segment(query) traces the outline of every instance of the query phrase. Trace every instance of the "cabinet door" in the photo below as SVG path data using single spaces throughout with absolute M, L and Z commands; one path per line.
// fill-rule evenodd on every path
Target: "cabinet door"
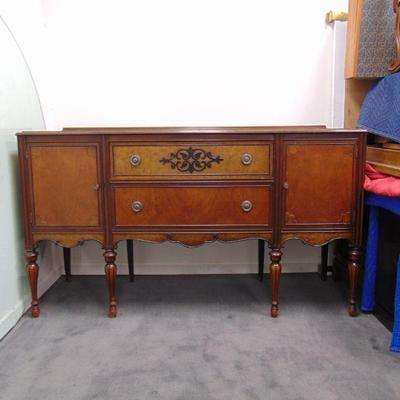
M 99 148 L 97 144 L 85 144 L 75 145 L 58 143 L 53 145 L 34 144 L 30 146 L 32 203 L 33 213 L 33 225 L 37 227 L 47 227 L 51 226 L 66 227 L 80 226 L 95 227 L 100 225 L 99 194 L 99 185 L 100 179 L 98 163 Z
M 333 225 L 349 225 L 352 221 L 352 211 L 354 202 L 355 182 L 354 176 L 356 147 L 354 142 L 298 142 L 285 142 L 284 149 L 283 201 L 284 209 L 284 227 L 302 227 L 320 225 L 329 227 Z

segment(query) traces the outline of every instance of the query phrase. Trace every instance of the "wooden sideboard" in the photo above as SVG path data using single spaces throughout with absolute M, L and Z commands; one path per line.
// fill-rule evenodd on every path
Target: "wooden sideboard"
M 271 316 L 278 316 L 278 293 L 281 270 L 282 247 L 288 239 L 297 239 L 314 246 L 321 246 L 335 239 L 347 239 L 350 245 L 348 263 L 350 283 L 348 312 L 352 317 L 357 314 L 355 295 L 360 256 L 363 194 L 362 186 L 364 173 L 366 133 L 360 130 L 331 130 L 321 127 L 237 127 L 149 128 L 68 128 L 60 132 L 22 132 L 18 134 L 19 158 L 21 174 L 27 269 L 32 294 L 32 316 L 37 317 L 40 313 L 37 292 L 38 272 L 36 244 L 43 240 L 53 241 L 65 248 L 71 248 L 87 240 L 96 240 L 104 248 L 105 272 L 109 293 L 109 316 L 117 316 L 116 285 L 116 248 L 120 240 L 141 240 L 155 242 L 172 241 L 191 246 L 207 242 L 255 239 L 266 241 L 270 248 L 270 264 L 272 295 Z

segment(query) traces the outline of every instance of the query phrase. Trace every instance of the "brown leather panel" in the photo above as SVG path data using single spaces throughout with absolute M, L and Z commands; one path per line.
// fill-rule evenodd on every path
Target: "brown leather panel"
M 184 144 L 185 143 L 144 145 L 138 144 L 110 143 L 111 173 L 112 179 L 124 180 L 153 178 L 154 179 L 194 179 L 207 177 L 216 178 L 243 178 L 243 175 L 264 179 L 272 174 L 272 144 L 216 145 L 198 143 Z M 135 155 L 140 157 L 140 165 L 133 166 L 130 158 Z M 246 164 L 246 155 L 250 156 L 251 160 Z M 193 157 L 197 158 L 198 162 L 193 161 Z M 189 157 L 186 163 L 184 157 Z
M 325 225 L 347 225 L 351 223 L 354 194 L 354 157 L 355 147 L 353 143 L 344 144 L 326 143 L 305 143 L 287 143 L 285 147 L 284 156 L 286 160 L 283 188 L 284 192 L 284 203 L 285 209 L 284 220 L 285 226 L 308 225 L 318 224 Z
M 221 225 L 269 225 L 270 207 L 270 188 L 266 186 L 210 187 L 174 187 L 164 186 L 162 187 L 118 187 L 114 189 L 115 201 L 115 225 L 120 227 L 127 226 L 165 226 L 172 225 L 176 226 Z M 249 211 L 243 211 L 242 204 L 246 200 L 251 201 L 253 208 Z M 140 202 L 144 208 L 140 211 L 134 212 L 131 205 L 136 201 Z
M 34 226 L 100 226 L 99 199 L 99 186 L 97 164 L 97 145 L 89 145 L 69 146 L 64 144 L 59 146 L 31 146 L 30 150 L 33 193 Z

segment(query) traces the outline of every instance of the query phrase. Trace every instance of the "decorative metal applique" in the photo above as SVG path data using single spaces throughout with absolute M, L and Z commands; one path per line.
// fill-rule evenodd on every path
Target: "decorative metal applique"
M 202 149 L 197 149 L 190 147 L 187 149 L 179 149 L 174 153 L 170 153 L 168 157 L 163 157 L 160 161 L 163 165 L 170 164 L 172 169 L 176 169 L 181 172 L 200 172 L 207 168 L 211 168 L 213 163 L 220 164 L 223 160 L 219 155 L 215 156 L 210 152 Z

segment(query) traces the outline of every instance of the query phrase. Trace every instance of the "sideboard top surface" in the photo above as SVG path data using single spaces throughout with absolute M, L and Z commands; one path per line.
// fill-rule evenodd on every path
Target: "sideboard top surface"
M 116 134 L 120 135 L 123 134 L 132 135 L 136 134 L 141 135 L 145 134 L 149 135 L 153 134 L 157 135 L 164 134 L 168 135 L 175 134 L 267 134 L 303 134 L 339 133 L 347 133 L 351 134 L 358 133 L 366 133 L 366 131 L 358 129 L 330 129 L 323 126 L 258 126 L 236 127 L 207 127 L 203 126 L 199 127 L 73 127 L 65 128 L 61 131 L 28 131 L 18 132 L 17 135 L 33 136 L 46 135 L 66 136 L 81 135 Z

